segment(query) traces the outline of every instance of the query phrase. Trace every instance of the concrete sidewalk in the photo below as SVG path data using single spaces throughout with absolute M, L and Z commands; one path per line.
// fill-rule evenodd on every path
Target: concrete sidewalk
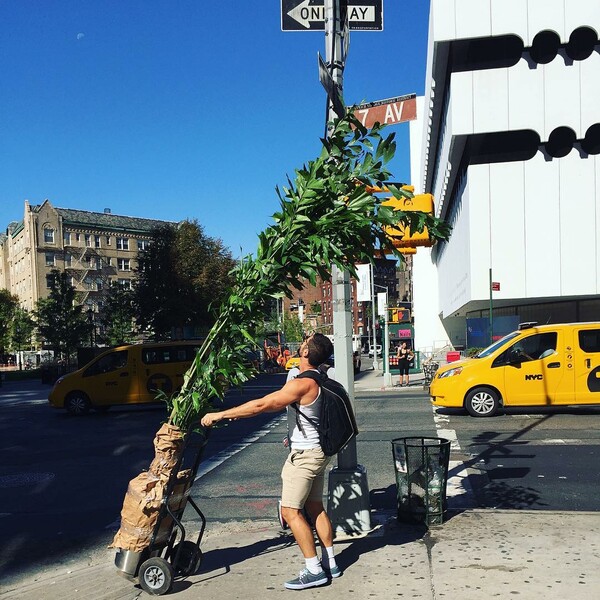
M 326 586 L 302 592 L 284 590 L 284 582 L 295 577 L 303 566 L 299 551 L 288 532 L 282 532 L 276 520 L 263 521 L 209 522 L 202 542 L 203 562 L 198 574 L 175 581 L 171 594 L 183 599 L 213 598 L 253 600 L 290 597 L 296 593 L 324 599 L 344 597 L 365 598 L 420 598 L 426 600 L 481 600 L 519 596 L 527 600 L 562 600 L 576 597 L 583 600 L 600 598 L 600 513 L 525 511 L 469 510 L 449 514 L 444 525 L 429 529 L 397 522 L 394 513 L 382 511 L 372 515 L 373 530 L 369 535 L 351 540 L 336 540 L 336 555 L 345 575 Z M 90 555 L 85 553 L 21 579 L 16 583 L 0 583 L 0 599 L 5 600 L 68 600 L 72 598 L 95 600 L 116 600 L 150 597 L 135 584 L 121 577 L 114 565 L 115 551 L 105 550 Z M 384 392 L 380 373 L 368 370 L 356 377 L 356 393 L 368 391 Z M 388 390 L 403 394 L 422 389 L 422 377 L 412 376 L 409 388 L 392 387 Z
M 479 600 L 518 596 L 527 600 L 562 600 L 577 597 L 583 600 L 600 597 L 600 514 L 515 511 L 473 510 L 452 516 L 444 525 L 429 530 L 399 523 L 390 515 L 368 536 L 350 541 L 336 541 L 337 560 L 345 575 L 322 587 L 295 593 L 283 588 L 284 581 L 294 577 L 303 565 L 298 550 L 290 536 L 281 532 L 274 522 L 211 523 L 202 545 L 204 557 L 199 574 L 175 581 L 171 594 L 183 599 L 213 598 L 255 600 L 288 598 L 297 593 L 324 599 L 345 597 L 366 598 L 402 598 Z M 74 598 L 96 600 L 123 600 L 149 596 L 136 585 L 122 578 L 113 565 L 114 551 L 108 551 L 90 559 L 78 560 L 45 572 L 0 595 L 3 600 L 68 600 Z

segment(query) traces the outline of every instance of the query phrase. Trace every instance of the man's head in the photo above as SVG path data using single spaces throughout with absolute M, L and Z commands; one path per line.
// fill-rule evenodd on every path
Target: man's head
M 333 345 L 329 339 L 324 334 L 316 333 L 305 339 L 300 348 L 300 357 L 306 359 L 309 366 L 316 368 L 328 359 L 333 352 Z

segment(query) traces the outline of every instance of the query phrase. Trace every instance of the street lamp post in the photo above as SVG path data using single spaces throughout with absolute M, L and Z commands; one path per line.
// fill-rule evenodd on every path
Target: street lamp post
M 389 366 L 389 312 L 388 308 L 389 292 L 388 286 L 385 286 L 374 284 L 374 286 L 385 290 L 384 323 L 383 357 L 384 363 L 384 387 L 392 387 L 392 379 Z M 375 346 L 374 355 L 377 354 Z

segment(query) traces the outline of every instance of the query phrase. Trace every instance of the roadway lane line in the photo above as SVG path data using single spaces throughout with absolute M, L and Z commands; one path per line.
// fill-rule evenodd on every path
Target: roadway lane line
M 244 439 L 239 443 L 230 446 L 202 463 L 197 472 L 194 483 L 229 459 L 266 435 L 274 428 L 278 426 L 288 418 L 285 414 L 271 421 L 271 423 L 254 434 Z
M 449 460 L 449 473 L 452 473 L 447 482 L 446 491 L 447 497 L 452 509 L 461 509 L 473 507 L 475 506 L 474 492 L 469 480 L 468 470 L 465 468 L 461 468 L 464 462 Z M 451 452 L 460 452 L 461 448 L 455 430 L 446 428 L 449 422 L 449 417 L 446 415 L 440 415 L 436 412 L 435 407 L 432 407 L 435 426 L 439 437 L 450 440 L 451 444 Z

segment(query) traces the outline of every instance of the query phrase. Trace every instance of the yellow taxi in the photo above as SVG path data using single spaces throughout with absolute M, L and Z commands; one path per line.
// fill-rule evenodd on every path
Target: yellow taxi
M 285 369 L 289 371 L 290 370 L 294 368 L 299 368 L 300 364 L 300 357 L 296 356 L 291 356 L 287 361 L 285 365 Z
M 520 325 L 518 330 L 497 341 L 473 358 L 468 358 L 440 367 L 436 373 L 430 386 L 431 403 L 438 407 L 463 407 L 471 416 L 486 417 L 496 414 L 501 406 L 540 406 L 600 404 L 600 322 L 548 325 L 539 326 L 535 323 L 525 323 Z
M 160 390 L 168 395 L 178 391 L 183 384 L 183 376 L 194 360 L 201 341 L 196 340 L 161 343 L 129 345 L 110 349 L 95 358 L 79 370 L 60 377 L 49 394 L 49 404 L 55 408 L 63 408 L 72 414 L 79 415 L 87 413 L 92 408 L 99 411 L 105 410 L 114 405 L 151 403 L 157 401 L 156 396 Z

